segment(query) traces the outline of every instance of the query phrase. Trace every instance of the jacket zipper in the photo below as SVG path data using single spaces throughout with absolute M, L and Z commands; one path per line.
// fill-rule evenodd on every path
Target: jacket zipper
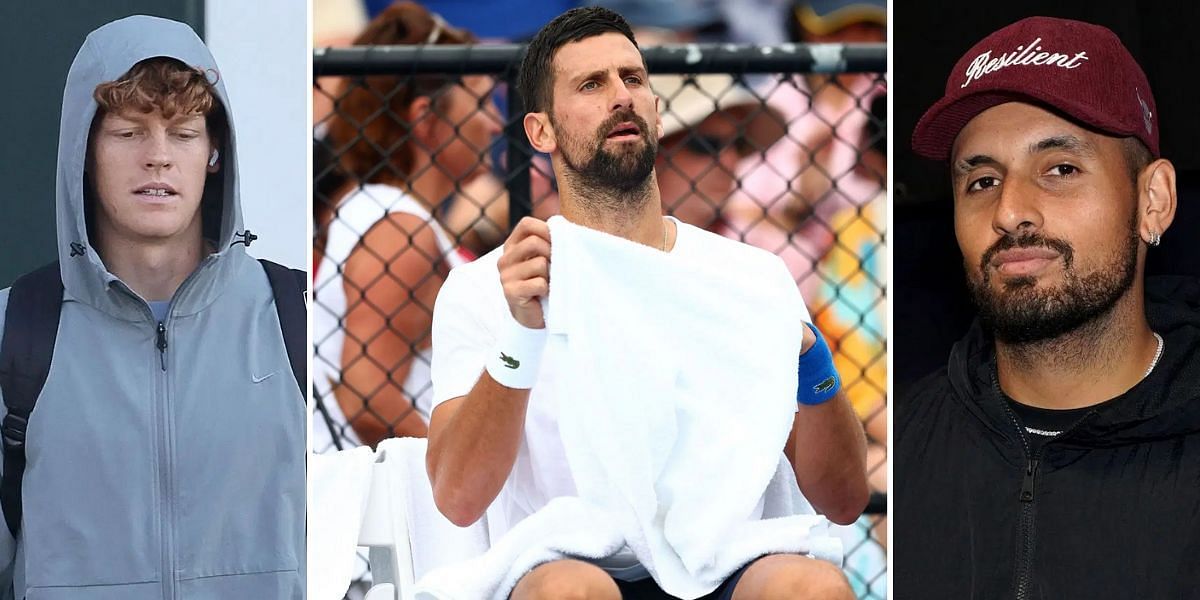
M 168 346 L 166 336 L 166 330 L 164 322 L 160 321 L 157 325 L 156 346 L 160 355 L 160 361 L 161 371 L 166 372 L 165 353 Z
M 166 368 L 165 358 L 167 345 L 165 323 L 159 322 L 157 326 L 156 346 L 159 356 L 160 372 L 157 378 L 159 391 L 157 403 L 160 409 L 160 417 L 157 424 L 159 432 L 160 491 L 161 501 L 160 507 L 162 555 L 162 583 L 164 600 L 175 599 L 174 554 L 174 518 L 172 486 L 173 474 L 173 458 L 171 448 L 169 375 Z
M 1015 573 L 1016 585 L 1015 599 L 1020 600 L 1029 600 L 1033 566 L 1033 559 L 1036 537 L 1036 482 L 1040 467 L 1042 453 L 1047 445 L 1062 438 L 1073 431 L 1094 414 L 1094 410 L 1090 411 L 1065 430 L 1043 442 L 1036 452 L 1031 452 L 1024 428 L 1010 407 L 1000 387 L 996 371 L 993 367 L 992 382 L 996 398 L 1002 405 L 1017 431 L 1023 450 L 1023 456 L 1026 462 L 1018 496 L 1021 512 L 1018 527 L 1018 542 Z
M 1035 484 L 1039 466 L 1041 449 L 1035 455 L 1028 459 L 1020 490 L 1021 512 L 1019 525 L 1020 545 L 1018 549 L 1016 574 L 1017 580 L 1016 599 L 1021 600 L 1028 600 L 1036 535 L 1035 523 Z
M 1008 405 L 999 387 L 998 378 L 992 376 L 997 397 L 1002 403 L 1020 438 L 1026 463 L 1018 497 L 1020 504 L 1020 516 L 1018 526 L 1018 542 L 1016 554 L 1016 567 L 1015 571 L 1016 587 L 1015 599 L 1020 600 L 1028 600 L 1036 535 L 1035 520 L 1036 480 L 1040 464 L 1040 459 L 1045 443 L 1035 453 L 1031 453 L 1026 435 L 1019 421 Z
M 209 256 L 202 260 L 175 291 L 168 305 L 167 314 L 163 321 L 157 322 L 155 346 L 159 353 L 162 389 L 162 416 L 159 420 L 161 434 L 160 441 L 162 503 L 163 551 L 162 559 L 164 600 L 174 600 L 176 596 L 175 525 L 174 454 L 171 442 L 174 439 L 171 414 L 171 381 L 166 362 L 166 354 L 168 347 L 166 323 L 170 321 L 176 300 L 194 279 L 196 275 L 213 261 L 213 257 Z
M 158 321 L 149 306 L 145 304 L 137 294 L 122 283 L 118 286 L 133 298 L 142 303 L 145 313 L 155 325 L 154 347 L 158 354 L 159 371 L 154 382 L 154 398 L 155 430 L 157 441 L 158 482 L 160 501 L 161 585 L 164 600 L 174 600 L 175 596 L 173 556 L 174 552 L 173 527 L 173 510 L 171 488 L 171 480 L 173 476 L 169 426 L 169 383 L 167 379 L 166 352 L 168 347 L 166 321 L 169 319 L 173 301 L 169 304 L 167 318 L 162 321 Z
M 145 312 L 155 324 L 154 346 L 159 355 L 159 376 L 155 378 L 156 392 L 155 404 L 158 417 L 155 424 L 158 440 L 159 481 L 162 555 L 162 587 L 164 600 L 172 600 L 176 597 L 175 582 L 174 498 L 173 473 L 174 458 L 171 443 L 173 436 L 171 429 L 170 406 L 171 401 L 169 374 L 167 370 L 166 353 L 168 348 L 167 325 L 176 300 L 200 271 L 213 261 L 213 257 L 209 256 L 202 260 L 197 267 L 177 288 L 168 305 L 167 316 L 160 322 L 138 294 L 122 282 L 117 285 L 127 294 L 143 305 Z

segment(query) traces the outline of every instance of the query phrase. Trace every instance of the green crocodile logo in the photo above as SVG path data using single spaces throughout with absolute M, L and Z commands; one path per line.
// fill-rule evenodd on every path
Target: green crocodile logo
M 517 369 L 520 365 L 519 361 L 501 352 L 500 359 L 504 364 L 508 368 L 513 369 Z
M 820 394 L 825 393 L 833 389 L 836 383 L 835 377 L 830 376 L 813 387 L 814 393 Z

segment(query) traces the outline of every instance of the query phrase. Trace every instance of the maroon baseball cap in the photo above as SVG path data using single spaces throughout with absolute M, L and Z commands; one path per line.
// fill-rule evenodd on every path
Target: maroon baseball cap
M 1155 103 L 1145 74 L 1115 34 L 1105 27 L 1077 21 L 1045 17 L 1030 17 L 1008 26 L 988 36 L 968 51 L 956 64 L 947 81 L 945 95 L 922 116 L 913 134 L 912 145 L 915 152 L 927 158 L 949 161 L 951 147 L 963 127 L 978 114 L 992 107 L 1009 102 L 1026 102 L 1048 108 L 1077 123 L 1116 137 L 1132 136 L 1142 141 L 1155 157 L 1159 156 L 1159 129 Z

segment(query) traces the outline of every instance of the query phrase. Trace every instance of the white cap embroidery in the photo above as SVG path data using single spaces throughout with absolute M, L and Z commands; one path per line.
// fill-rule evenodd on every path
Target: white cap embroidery
M 1068 69 L 1074 69 L 1082 66 L 1083 62 L 1089 60 L 1085 52 L 1078 52 L 1073 55 L 1055 52 L 1045 52 L 1039 44 L 1043 41 L 1040 36 L 1027 45 L 1018 46 L 1016 50 L 1002 54 L 996 58 L 992 58 L 992 51 L 990 50 L 979 55 L 972 61 L 966 72 L 966 80 L 959 88 L 964 88 L 974 81 L 978 80 L 985 75 L 1013 66 L 1024 65 L 1032 65 L 1055 66 Z

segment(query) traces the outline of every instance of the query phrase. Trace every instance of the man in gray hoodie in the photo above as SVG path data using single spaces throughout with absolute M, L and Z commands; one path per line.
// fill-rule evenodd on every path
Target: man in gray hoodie
M 4 502 L 8 531 L 0 533 L 0 584 L 22 599 L 304 598 L 305 405 L 289 362 L 276 303 L 266 272 L 245 250 L 255 236 L 242 227 L 233 121 L 219 69 L 203 42 L 185 24 L 139 15 L 107 24 L 88 36 L 70 69 L 64 94 L 59 147 L 57 189 L 58 269 L 63 288 L 58 330 L 47 377 L 25 428 L 23 470 L 16 505 Z M 0 331 L 11 334 L 19 328 L 7 290 L 0 291 Z M 12 475 L 12 401 L 5 397 L 5 475 Z M 10 362 L 4 381 L 14 380 Z

